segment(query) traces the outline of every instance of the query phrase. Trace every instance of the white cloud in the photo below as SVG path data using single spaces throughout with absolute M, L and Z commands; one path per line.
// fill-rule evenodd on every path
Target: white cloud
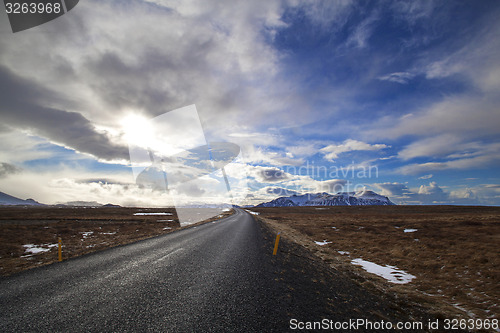
M 325 155 L 325 159 L 332 161 L 335 159 L 337 159 L 339 154 L 352 151 L 375 151 L 390 147 L 388 145 L 382 144 L 369 144 L 364 142 L 351 139 L 347 139 L 341 144 L 336 144 L 330 145 L 319 150 Z
M 472 96 L 451 96 L 433 104 L 429 107 L 418 113 L 414 113 L 413 116 L 396 120 L 387 127 L 370 130 L 368 134 L 376 135 L 376 137 L 397 138 L 406 135 L 442 135 L 443 133 L 460 137 L 464 139 L 487 135 L 495 135 L 498 131 L 497 125 L 500 121 L 500 114 L 498 110 L 499 101 L 497 96 L 486 96 L 482 97 Z
M 442 162 L 432 162 L 409 164 L 399 168 L 397 171 L 398 172 L 405 175 L 415 175 L 432 171 L 435 171 L 451 169 L 459 170 L 476 169 L 484 169 L 496 165 L 500 162 L 500 156 L 496 152 L 495 155 L 491 155 L 485 154 L 479 156 L 468 158 L 459 159 Z
M 431 182 L 427 185 L 421 185 L 420 187 L 410 189 L 406 184 L 394 182 L 395 183 L 386 183 L 372 184 L 381 190 L 381 194 L 389 197 L 394 202 L 398 204 L 476 204 L 480 202 L 480 200 L 477 194 L 478 190 L 462 189 L 457 189 L 449 191 L 446 191 L 435 182 Z M 481 201 L 485 203 L 491 201 L 491 195 L 490 198 L 484 197 Z
M 301 145 L 287 145 L 286 150 L 294 156 L 299 156 L 304 157 L 311 156 L 317 153 L 318 153 L 319 149 L 318 149 L 317 145 L 313 144 L 305 143 Z
M 0 147 L 0 161 L 15 164 L 20 164 L 23 162 L 32 160 L 49 158 L 54 156 L 54 153 L 47 150 L 40 149 L 49 145 L 47 141 L 38 137 L 30 135 L 24 132 L 16 130 L 8 130 L 6 131 L 0 131 L 0 141 L 2 144 Z
M 297 189 L 298 192 L 303 193 L 318 192 L 322 192 L 335 193 L 344 191 L 344 187 L 348 185 L 348 181 L 343 179 L 338 179 L 316 180 L 308 176 L 295 175 L 291 180 L 288 180 L 282 183 L 285 186 L 291 187 Z
M 389 74 L 382 76 L 381 76 L 377 79 L 384 81 L 389 81 L 398 83 L 402 84 L 406 84 L 412 79 L 416 76 L 414 74 L 407 72 L 396 72 L 394 73 Z
M 462 143 L 462 139 L 454 135 L 446 134 L 443 135 L 430 137 L 415 141 L 410 144 L 403 149 L 398 153 L 398 157 L 404 160 L 408 160 L 413 158 L 425 156 L 433 156 L 433 157 L 437 156 L 442 157 L 453 152 L 457 151 L 457 147 L 459 150 L 460 148 L 456 146 Z
M 273 152 L 265 151 L 264 148 L 257 148 L 249 151 L 245 150 L 245 160 L 249 163 L 261 163 L 273 165 L 278 166 L 284 166 L 288 165 L 293 166 L 298 166 L 303 164 L 303 160 L 299 158 L 292 158 L 281 153 L 277 152 Z
M 410 26 L 414 25 L 420 20 L 426 19 L 430 18 L 434 11 L 436 3 L 433 1 L 420 1 L 416 2 L 412 1 L 411 2 L 401 1 L 395 1 L 390 4 L 396 16 L 408 22 Z
M 391 197 L 394 196 L 403 196 L 409 193 L 410 193 L 410 191 L 407 186 L 406 184 L 398 183 L 396 182 L 392 183 L 389 182 L 385 183 L 380 183 L 372 184 L 381 190 L 381 194 L 385 196 Z
M 380 19 L 379 14 L 375 9 L 368 17 L 362 21 L 356 26 L 354 30 L 348 38 L 346 42 L 347 47 L 352 45 L 358 48 L 364 48 L 368 46 L 368 41 L 373 33 L 374 23 Z
M 350 12 L 355 9 L 355 2 L 350 0 L 288 0 L 288 3 L 293 7 L 304 12 L 306 17 L 314 24 L 322 28 L 337 29 L 341 27 L 347 22 Z

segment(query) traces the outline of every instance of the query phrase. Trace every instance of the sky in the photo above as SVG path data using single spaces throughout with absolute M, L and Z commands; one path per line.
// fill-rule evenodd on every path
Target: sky
M 60 18 L 26 31 L 12 33 L 6 13 L 0 10 L 0 192 L 49 204 L 81 200 L 137 206 L 166 206 L 175 195 L 224 200 L 209 192 L 214 176 L 204 175 L 194 184 L 167 193 L 137 185 L 128 148 L 131 138 L 138 140 L 149 132 L 142 124 L 174 110 L 195 104 L 206 142 L 230 142 L 241 147 L 239 158 L 226 166 L 238 204 L 254 204 L 295 193 L 373 190 L 399 204 L 441 204 L 500 205 L 500 2 L 494 1 L 357 1 L 261 0 L 251 1 L 197 0 L 101 1 L 85 0 Z M 181 125 L 169 124 L 183 130 Z

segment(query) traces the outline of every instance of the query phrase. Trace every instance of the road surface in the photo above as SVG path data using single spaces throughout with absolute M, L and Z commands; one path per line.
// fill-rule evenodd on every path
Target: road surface
M 243 210 L 238 209 L 235 214 L 222 220 L 182 230 L 129 245 L 122 246 L 23 272 L 0 280 L 0 332 L 74 332 L 85 331 L 130 332 L 141 331 L 164 332 L 285 332 L 290 330 L 291 320 L 298 322 L 327 320 L 340 321 L 359 318 L 404 320 L 406 315 L 382 298 L 367 291 L 341 274 L 336 275 L 312 260 L 294 244 L 282 241 L 277 256 L 272 256 L 274 236 Z

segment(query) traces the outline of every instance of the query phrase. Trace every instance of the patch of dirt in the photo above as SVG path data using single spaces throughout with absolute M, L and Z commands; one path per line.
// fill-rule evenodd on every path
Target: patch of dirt
M 17 207 L 1 207 L 0 212 L 0 275 L 5 276 L 24 270 L 58 261 L 58 238 L 62 239 L 62 256 L 63 260 L 112 247 L 127 244 L 144 239 L 172 232 L 181 228 L 174 208 L 131 208 L 113 207 L 91 208 Z M 187 226 L 189 227 L 208 222 L 233 214 L 233 210 L 208 220 Z M 168 215 L 133 215 L 138 213 L 165 213 Z
M 415 303 L 424 304 L 435 313 L 452 318 L 498 318 L 500 313 L 500 249 L 500 207 L 424 206 L 355 206 L 349 207 L 311 207 L 251 208 L 260 213 L 257 217 L 281 235 L 301 245 L 329 264 L 334 269 L 348 271 L 361 283 L 371 288 L 396 291 Z M 351 264 L 352 259 L 360 258 L 384 266 L 389 264 L 417 277 L 408 284 L 392 284 L 382 278 L 364 271 L 361 267 Z M 314 241 L 325 241 L 332 242 L 322 246 L 317 245 Z

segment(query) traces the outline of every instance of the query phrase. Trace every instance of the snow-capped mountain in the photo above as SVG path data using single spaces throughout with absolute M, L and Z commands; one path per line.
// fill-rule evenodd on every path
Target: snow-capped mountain
M 378 194 L 372 191 L 365 190 L 356 193 L 352 192 L 340 192 L 333 195 L 325 192 L 321 193 L 310 193 L 302 195 L 294 195 L 287 197 L 281 197 L 268 202 L 259 204 L 255 207 L 281 207 L 304 206 L 345 206 L 368 205 L 394 205 L 389 198 Z
M 13 196 L 0 192 L 0 206 L 16 205 L 33 206 L 39 206 L 43 205 L 32 199 L 23 200 Z

